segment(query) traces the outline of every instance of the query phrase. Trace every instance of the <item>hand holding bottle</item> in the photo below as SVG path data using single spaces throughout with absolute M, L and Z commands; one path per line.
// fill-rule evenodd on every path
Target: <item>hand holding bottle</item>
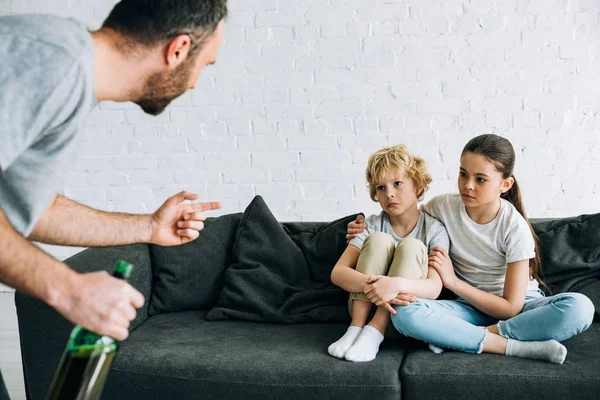
M 114 278 L 105 271 L 82 274 L 76 274 L 71 284 L 68 296 L 54 305 L 61 314 L 72 322 L 101 335 L 106 335 L 120 341 L 128 337 L 128 330 L 130 323 L 136 316 L 136 309 L 141 307 L 144 303 L 144 296 L 124 280 Z
M 111 365 L 118 351 L 120 342 L 114 339 L 120 336 L 125 338 L 128 334 L 129 321 L 135 317 L 135 308 L 136 304 L 143 304 L 143 297 L 125 282 L 131 275 L 133 265 L 124 261 L 118 261 L 113 274 L 114 279 L 103 272 L 81 275 L 78 287 L 84 301 L 80 303 L 93 312 L 92 316 L 101 317 L 99 325 L 101 329 L 114 329 L 115 335 L 103 335 L 76 324 L 72 332 L 54 377 L 47 400 L 99 400 Z M 112 304 L 114 311 L 106 313 L 106 306 Z M 76 317 L 85 319 L 86 315 L 81 312 Z M 93 301 L 97 301 L 97 307 L 93 306 Z M 116 301 L 120 298 L 126 300 L 122 302 Z M 99 324 L 91 318 L 91 322 Z M 141 303 L 136 302 L 141 299 Z

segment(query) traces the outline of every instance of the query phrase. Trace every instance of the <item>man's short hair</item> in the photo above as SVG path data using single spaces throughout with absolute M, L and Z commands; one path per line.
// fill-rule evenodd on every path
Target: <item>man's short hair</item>
M 102 28 L 109 28 L 121 34 L 127 41 L 128 45 L 141 45 L 150 47 L 171 39 L 181 34 L 188 34 L 192 40 L 192 52 L 201 46 L 202 41 L 214 32 L 219 22 L 227 16 L 227 0 L 123 0 L 117 3 L 103 23 Z

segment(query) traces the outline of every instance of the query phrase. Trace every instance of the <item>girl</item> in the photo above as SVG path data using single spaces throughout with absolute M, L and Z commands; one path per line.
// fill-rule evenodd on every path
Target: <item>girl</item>
M 434 247 L 447 251 L 449 244 L 448 234 L 442 224 L 426 214 L 420 212 L 417 205 L 431 181 L 425 161 L 410 154 L 404 145 L 385 148 L 373 154 L 368 161 L 366 176 L 372 200 L 380 203 L 382 213 L 368 217 L 366 231 L 353 238 L 330 274 L 332 282 L 350 292 L 349 306 L 352 322 L 346 333 L 328 348 L 329 355 L 353 361 L 369 361 L 375 358 L 389 322 L 389 315 L 397 313 L 390 304 L 400 305 L 417 299 L 410 295 L 396 296 L 400 293 L 410 293 L 421 298 L 434 299 L 439 295 L 442 287 L 440 276 L 433 267 L 428 267 L 428 255 Z M 365 326 L 373 304 L 378 307 L 369 323 Z
M 525 216 L 520 191 L 513 173 L 515 154 L 509 140 L 490 134 L 475 137 L 466 144 L 461 155 L 458 182 L 459 194 L 437 196 L 425 205 L 424 210 L 445 224 L 452 245 L 449 253 L 443 249 L 436 249 L 429 259 L 429 266 L 438 272 L 445 286 L 457 295 L 457 300 L 436 300 L 420 299 L 403 307 L 398 307 L 392 321 L 397 330 L 403 334 L 429 343 L 435 353 L 447 348 L 473 353 L 486 352 L 548 361 L 562 364 L 568 351 L 560 342 L 586 330 L 591 324 L 595 307 L 585 295 L 569 292 L 545 298 L 538 286 L 541 281 L 540 257 L 535 235 Z M 358 224 L 350 223 L 349 237 L 362 229 Z

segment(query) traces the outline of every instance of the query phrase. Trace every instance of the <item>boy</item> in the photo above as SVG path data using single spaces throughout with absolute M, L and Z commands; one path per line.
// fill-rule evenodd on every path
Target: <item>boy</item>
M 374 360 L 390 320 L 389 313 L 397 313 L 391 305 L 405 306 L 408 301 L 415 301 L 416 297 L 434 299 L 438 297 L 442 288 L 442 281 L 435 269 L 428 267 L 428 255 L 435 246 L 448 250 L 449 242 L 447 232 L 441 223 L 428 215 L 419 211 L 418 204 L 431 181 L 425 160 L 411 155 L 404 144 L 380 149 L 369 158 L 366 174 L 371 200 L 379 202 L 382 212 L 378 215 L 371 215 L 366 220 L 367 229 L 352 240 L 331 273 L 332 282 L 350 292 L 349 305 L 352 321 L 346 333 L 328 348 L 329 354 L 335 357 L 357 362 Z M 373 303 L 378 307 L 375 314 L 366 326 Z

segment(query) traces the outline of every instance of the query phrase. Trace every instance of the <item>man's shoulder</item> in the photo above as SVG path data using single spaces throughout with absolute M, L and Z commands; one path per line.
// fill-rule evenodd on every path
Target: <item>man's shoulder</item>
M 84 25 L 75 20 L 49 14 L 24 14 L 22 15 L 10 15 L 0 17 L 0 36 L 5 45 L 1 47 L 8 51 L 10 45 L 10 54 L 3 55 L 3 61 L 11 59 L 25 65 L 37 66 L 40 61 L 46 62 L 46 66 L 54 64 L 62 65 L 71 63 L 80 59 L 82 52 L 92 44 L 90 35 Z

